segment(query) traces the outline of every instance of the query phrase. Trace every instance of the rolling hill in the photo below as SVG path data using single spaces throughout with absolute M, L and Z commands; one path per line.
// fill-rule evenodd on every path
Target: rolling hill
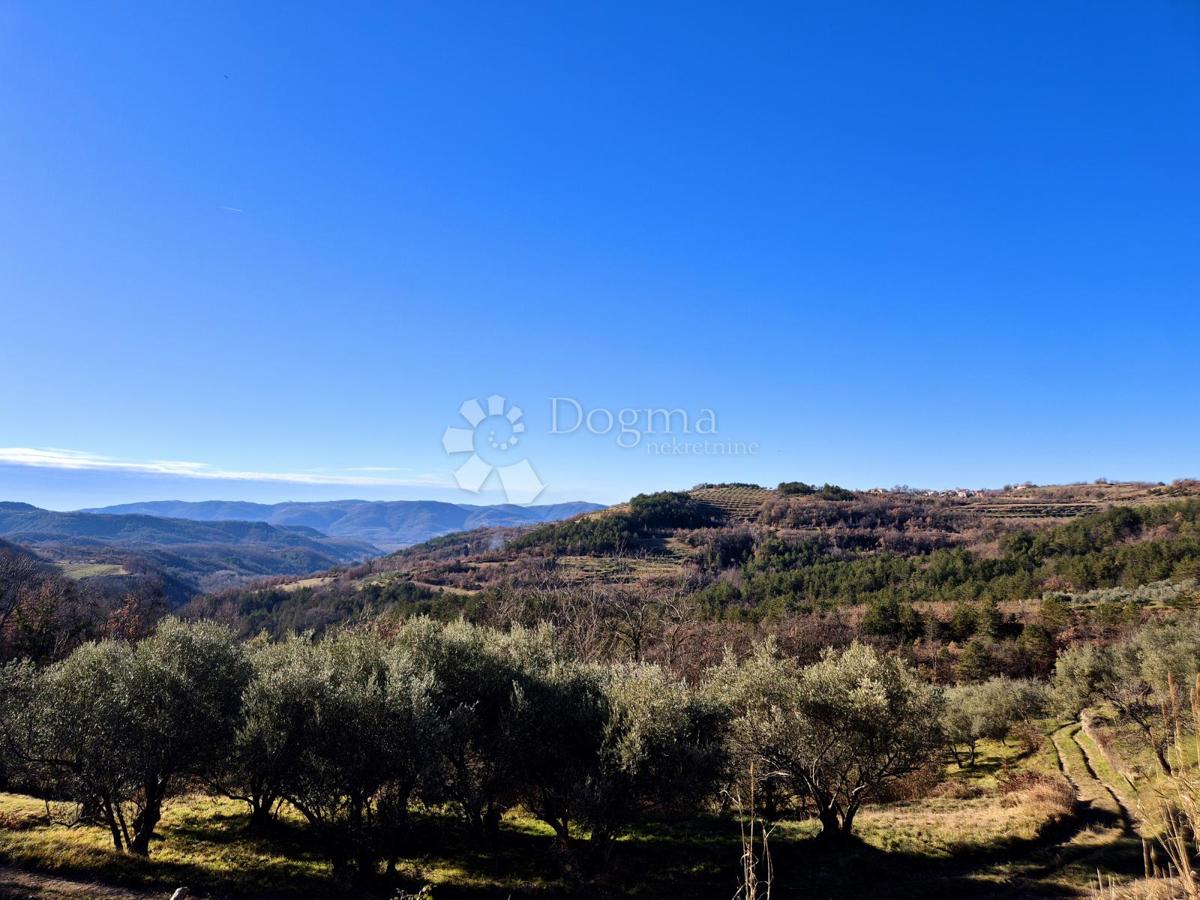
M 306 527 L 331 537 L 365 541 L 384 550 L 393 550 L 417 544 L 441 535 L 480 528 L 521 526 L 558 520 L 603 508 L 595 503 L 576 502 L 524 507 L 510 504 L 483 506 L 432 501 L 381 501 L 342 500 L 325 502 L 289 502 L 266 504 L 232 501 L 154 501 L 80 510 L 84 513 L 151 516 L 206 522 L 229 521 L 258 522 L 281 527 Z
M 101 567 L 92 571 L 123 570 L 122 577 L 139 576 L 161 580 L 171 600 L 178 602 L 195 593 L 237 585 L 250 579 L 282 575 L 302 575 L 378 555 L 381 550 L 364 541 L 329 537 L 307 526 L 280 527 L 261 522 L 201 522 L 144 515 L 117 515 L 49 511 L 24 503 L 0 502 L 0 536 L 14 543 L 35 549 L 41 556 L 53 560 L 66 571 L 87 571 L 85 564 Z
M 701 485 L 688 492 L 660 492 L 566 520 L 516 528 L 482 528 L 446 536 L 316 578 L 253 587 L 193 603 L 198 615 L 228 614 L 245 630 L 320 627 L 371 611 L 488 617 L 517 610 L 531 621 L 555 608 L 566 622 L 584 615 L 614 614 L 664 603 L 680 615 L 716 623 L 762 621 L 849 607 L 887 607 L 912 603 L 1013 602 L 1040 598 L 1046 590 L 1078 592 L 1200 577 L 1200 548 L 1195 529 L 1200 517 L 1200 482 L 1183 480 L 1170 484 L 1092 484 L 935 492 L 904 489 L 861 491 L 787 483 L 772 490 L 752 485 Z

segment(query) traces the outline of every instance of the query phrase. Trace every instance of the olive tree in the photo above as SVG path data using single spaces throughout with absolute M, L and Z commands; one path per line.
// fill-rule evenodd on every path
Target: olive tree
M 516 801 L 519 745 L 515 740 L 514 718 L 518 714 L 520 690 L 532 676 L 521 661 L 533 648 L 528 645 L 549 639 L 547 635 L 515 629 L 507 634 L 461 622 L 445 625 L 424 619 L 408 623 L 401 637 L 419 671 L 428 677 L 430 709 L 443 728 L 442 752 L 425 785 L 425 794 L 431 802 L 446 801 L 461 813 L 476 835 L 495 838 L 503 812 Z
M 514 715 L 509 727 L 509 735 L 515 747 L 516 778 L 521 800 L 530 811 L 554 830 L 560 849 L 571 854 L 587 817 L 589 789 L 600 767 L 600 758 L 608 709 L 598 671 L 567 661 L 552 660 L 528 672 L 533 675 L 516 688 L 514 702 Z
M 1168 680 L 1173 679 L 1179 684 L 1190 684 L 1200 667 L 1200 626 L 1193 619 L 1178 623 L 1145 627 L 1129 638 L 1107 646 L 1079 645 L 1064 650 L 1056 665 L 1053 684 L 1056 701 L 1063 712 L 1076 715 L 1089 705 L 1101 701 L 1111 704 L 1121 716 L 1136 724 L 1153 750 L 1161 771 L 1168 775 L 1172 769 L 1168 751 L 1171 736 L 1162 712 L 1168 691 Z
M 11 661 L 7 663 L 0 663 L 0 788 L 7 787 L 15 776 L 21 774 L 24 750 L 31 745 L 29 732 L 33 722 L 32 716 L 34 692 L 37 679 L 37 670 L 30 661 Z
M 763 645 L 740 667 L 728 660 L 714 676 L 714 689 L 731 703 L 736 718 L 730 731 L 733 755 L 758 759 L 757 771 L 779 779 L 811 805 L 822 825 L 822 837 L 832 840 L 850 835 L 858 809 L 888 784 L 918 770 L 941 741 L 940 717 L 942 700 L 939 690 L 921 681 L 913 670 L 895 657 L 880 656 L 873 648 L 856 642 L 843 651 L 828 650 L 819 662 L 803 668 L 777 658 L 771 645 Z
M 185 623 L 172 618 L 164 620 L 152 635 L 135 646 L 132 654 L 128 688 L 129 717 L 126 746 L 134 770 L 140 779 L 135 796 L 136 812 L 130 849 L 138 854 L 148 854 L 150 838 L 160 818 L 163 801 L 181 787 L 185 776 L 205 776 L 224 757 L 237 723 L 241 697 L 251 671 L 243 650 L 226 627 L 209 622 Z
M 1033 681 L 1015 680 L 1001 677 L 978 683 L 971 683 L 949 688 L 945 692 L 942 724 L 947 747 L 960 767 L 975 766 L 978 742 L 982 739 L 1004 740 L 1014 725 L 1044 714 L 1047 698 L 1044 686 Z
M 315 711 L 314 700 L 320 675 L 316 654 L 311 652 L 307 638 L 293 637 L 281 643 L 266 643 L 251 647 L 250 656 L 253 673 L 244 693 L 238 726 L 224 765 L 219 768 L 214 779 L 216 789 L 227 796 L 247 803 L 250 808 L 249 830 L 261 831 L 270 824 L 281 801 Z
M 702 802 L 710 796 L 722 769 L 725 713 L 720 707 L 692 693 L 683 683 L 655 665 L 635 664 L 599 669 L 556 660 L 519 692 L 519 714 L 514 721 L 524 751 L 519 776 L 524 804 L 555 830 L 560 846 L 575 860 L 597 868 L 607 865 L 615 838 L 646 817 Z
M 799 667 L 793 658 L 781 656 L 774 640 L 769 638 L 755 646 L 747 658 L 740 661 L 728 651 L 721 663 L 710 671 L 705 693 L 724 706 L 732 717 L 727 732 L 727 779 L 738 786 L 740 795 L 762 797 L 765 818 L 774 819 L 785 805 L 802 805 L 806 798 L 794 788 L 793 780 L 774 767 L 779 754 L 777 750 L 784 711 L 793 707 L 798 690 Z M 752 778 L 754 785 L 745 783 Z
M 606 860 L 614 840 L 630 825 L 650 815 L 667 813 L 702 805 L 713 793 L 724 765 L 724 741 L 728 718 L 727 710 L 690 690 L 684 683 L 656 665 L 628 664 L 606 670 L 602 684 L 608 706 L 599 765 L 585 818 L 590 827 L 593 853 Z
M 241 695 L 250 673 L 244 654 L 227 629 L 209 622 L 185 623 L 169 617 L 146 639 L 135 645 L 110 640 L 81 646 L 66 659 L 40 672 L 32 688 L 30 711 L 19 738 L 21 756 L 48 789 L 83 806 L 97 807 L 111 834 L 115 848 L 147 856 L 165 800 L 184 787 L 187 778 L 207 776 L 228 749 L 236 725 Z
M 437 751 L 437 729 L 429 710 L 429 684 L 402 648 L 390 647 L 370 633 L 343 632 L 310 646 L 295 641 L 281 657 L 281 677 L 289 681 L 288 695 L 305 698 L 302 704 L 304 721 L 282 781 L 282 793 L 309 821 L 339 876 L 364 881 L 376 876 L 380 860 L 394 858 L 408 825 L 408 803 L 418 779 Z

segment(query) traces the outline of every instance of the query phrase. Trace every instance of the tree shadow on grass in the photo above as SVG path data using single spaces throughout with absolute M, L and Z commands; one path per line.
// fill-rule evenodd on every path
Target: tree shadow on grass
M 1006 885 L 974 880 L 951 864 L 916 855 L 882 851 L 854 839 L 835 849 L 813 840 L 775 842 L 772 852 L 775 876 L 772 897 L 821 898 L 895 898 L 905 900 L 941 895 L 956 900 L 1013 900 L 1035 896 L 1026 885 Z M 434 892 L 438 900 L 497 900 L 501 898 L 618 897 L 687 898 L 729 900 L 737 890 L 740 847 L 736 840 L 676 843 L 672 841 L 622 842 L 613 872 L 591 881 L 534 884 L 510 881 L 503 886 L 482 884 L 474 879 L 483 872 L 476 872 L 461 883 L 440 883 Z M 535 852 L 547 863 L 554 864 L 545 847 Z M 1069 896 L 1064 893 L 1047 892 L 1040 896 Z
M 853 837 L 833 847 L 817 839 L 780 839 L 771 841 L 775 878 L 772 897 L 922 900 L 940 896 L 955 900 L 1016 900 L 1035 897 L 1076 897 L 1083 893 L 1081 886 L 1099 865 L 1115 875 L 1138 875 L 1141 870 L 1141 843 L 1132 837 L 1101 847 L 1069 843 L 1082 830 L 1112 826 L 1084 807 L 1031 839 L 1013 839 L 968 847 L 947 857 L 900 851 L 884 851 Z M 463 878 L 440 882 L 435 891 L 438 900 L 488 900 L 504 898 L 611 897 L 619 896 L 729 900 L 737 890 L 741 849 L 736 824 L 728 820 L 703 819 L 648 828 L 618 844 L 611 872 L 590 881 L 574 881 L 562 875 L 562 866 L 550 837 L 507 830 L 491 853 L 470 852 L 442 844 L 438 858 L 452 859 Z M 410 882 L 410 890 L 420 886 L 419 876 Z
M 180 820 L 164 831 L 163 844 L 186 856 L 194 843 L 195 864 L 152 857 L 149 861 L 103 854 L 105 859 L 80 859 L 79 875 L 166 892 L 185 884 L 200 898 L 390 898 L 400 887 L 412 892 L 433 881 L 437 900 L 482 900 L 631 897 L 730 900 L 737 888 L 741 848 L 736 821 L 712 816 L 651 825 L 618 842 L 609 873 L 587 881 L 571 877 L 551 835 L 531 822 L 506 822 L 494 843 L 479 842 L 459 821 L 440 814 L 416 816 L 394 879 L 381 882 L 371 891 L 337 884 L 327 877 L 300 869 L 302 862 L 320 859 L 320 847 L 304 826 L 286 822 L 265 836 L 248 836 L 245 816 L 206 815 Z M 1035 838 L 966 846 L 950 856 L 880 849 L 855 838 L 836 846 L 781 830 L 771 844 L 775 875 L 773 897 L 915 900 L 941 896 L 949 900 L 1015 900 L 1019 898 L 1079 896 L 1064 880 L 1082 884 L 1098 867 L 1115 874 L 1141 874 L 1141 846 L 1133 834 L 1103 846 L 1073 839 L 1092 830 L 1109 835 L 1121 826 L 1107 812 L 1080 805 L 1072 815 L 1054 822 Z M 296 860 L 296 868 L 255 869 L 261 858 Z

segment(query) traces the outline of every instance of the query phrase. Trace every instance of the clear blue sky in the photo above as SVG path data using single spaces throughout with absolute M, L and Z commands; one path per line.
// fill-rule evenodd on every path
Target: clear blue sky
M 1200 4 L 1187 0 L 1116 2 L 365 4 L 95 4 L 0 1 L 0 304 L 4 378 L 0 404 L 0 496 L 61 508 L 149 498 L 460 498 L 441 439 L 464 399 L 501 393 L 526 409 L 522 449 L 548 487 L 541 499 L 620 499 L 638 491 L 722 480 L 945 486 L 1108 478 L 1168 479 L 1200 472 Z M 576 397 L 584 407 L 713 409 L 721 440 L 758 444 L 757 453 L 666 457 L 592 434 L 548 435 L 550 396 Z

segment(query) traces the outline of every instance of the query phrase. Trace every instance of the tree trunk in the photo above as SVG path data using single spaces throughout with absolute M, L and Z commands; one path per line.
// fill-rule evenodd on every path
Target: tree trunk
M 858 807 L 856 804 L 852 803 L 847 809 L 842 819 L 841 826 L 841 836 L 843 840 L 847 839 L 851 836 L 854 820 Z
M 1173 770 L 1167 755 L 1167 742 L 1158 740 L 1150 720 L 1138 714 L 1131 706 L 1118 704 L 1118 708 L 1126 714 L 1139 725 L 1145 735 L 1148 742 L 1153 747 L 1158 765 L 1162 774 L 1171 775 Z
M 157 825 L 161 817 L 161 809 L 164 790 L 156 781 L 145 784 L 145 805 L 134 821 L 133 825 L 134 835 L 129 847 L 130 851 L 139 856 L 149 857 L 150 843 Z
M 276 802 L 275 798 L 269 797 L 256 796 L 250 798 L 251 813 L 247 828 L 250 832 L 260 834 L 268 830 L 274 820 L 273 810 Z
M 840 818 L 836 809 L 822 805 L 817 812 L 822 828 L 819 837 L 824 842 L 838 842 L 842 836 Z
M 764 781 L 762 789 L 763 811 L 763 818 L 770 820 L 775 820 L 778 816 L 779 804 L 778 785 L 774 778 L 769 778 Z
M 129 850 L 136 855 L 149 858 L 150 842 L 152 835 L 152 829 L 146 828 L 142 830 L 136 830 L 131 844 Z
M 565 820 L 556 819 L 552 819 L 550 823 L 556 835 L 556 841 L 561 850 L 570 852 L 573 848 L 573 841 L 569 831 L 569 827 Z
M 115 801 L 112 807 L 123 838 L 125 850 L 130 850 L 132 846 L 130 831 L 122 811 L 119 801 Z
M 550 817 L 543 819 L 553 828 L 556 837 L 555 844 L 565 869 L 569 875 L 578 875 L 580 868 L 580 861 L 575 839 L 571 834 L 569 824 L 565 819 L 556 817 Z
M 493 806 L 488 809 L 483 818 L 483 833 L 485 838 L 490 842 L 495 842 L 499 836 L 499 828 L 502 816 L 502 809 L 498 806 Z
M 589 874 L 594 875 L 607 871 L 611 862 L 612 854 L 615 842 L 614 836 L 611 831 L 605 828 L 593 830 L 588 843 L 588 862 Z
M 103 816 L 109 827 L 113 841 L 115 850 L 119 853 L 124 851 L 125 849 L 122 833 L 111 803 L 106 798 L 102 803 Z
M 1165 746 L 1158 742 L 1154 742 L 1154 748 L 1157 761 L 1163 775 L 1171 775 L 1173 770 L 1168 758 Z

